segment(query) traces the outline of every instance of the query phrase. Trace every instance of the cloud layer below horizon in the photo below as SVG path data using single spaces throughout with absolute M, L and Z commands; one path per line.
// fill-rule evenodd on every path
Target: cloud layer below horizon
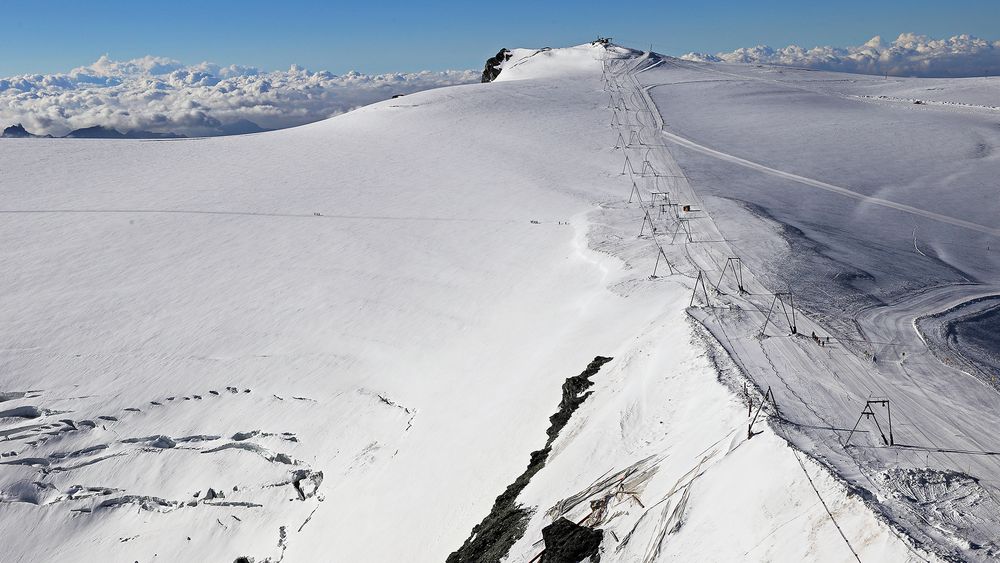
M 967 35 L 960 35 L 945 39 L 935 39 L 911 33 L 904 33 L 887 45 L 878 35 L 861 46 L 843 47 L 816 47 L 808 49 L 793 45 L 776 50 L 764 45 L 715 54 L 689 53 L 680 58 L 694 61 L 763 64 L 800 67 L 821 70 L 881 75 L 927 77 L 969 77 L 1000 74 L 1000 41 L 990 41 Z
M 195 136 L 223 134 L 228 127 L 246 120 L 268 129 L 294 126 L 322 119 L 401 94 L 406 94 L 437 87 L 479 82 L 479 71 L 448 71 L 368 75 L 352 72 L 337 76 L 326 71 L 312 72 L 294 65 L 286 71 L 264 72 L 252 67 L 232 66 L 223 67 L 210 63 L 186 66 L 175 60 L 150 56 L 127 61 L 116 61 L 104 56 L 92 64 L 77 68 L 68 73 L 25 75 L 0 79 L 0 128 L 19 123 L 32 133 L 60 136 L 72 130 L 99 125 L 124 132 L 139 130 Z
M 478 82 L 480 73 L 472 70 L 368 75 L 351 72 L 339 76 L 325 71 L 313 72 L 294 65 L 286 71 L 265 72 L 253 67 L 221 66 L 209 62 L 189 66 L 172 59 L 151 56 L 120 62 L 104 56 L 95 62 L 66 73 L 25 75 L 0 79 L 0 128 L 20 123 L 33 133 L 60 136 L 72 130 L 99 125 L 125 132 L 138 130 L 194 136 L 222 134 L 248 120 L 268 130 L 299 125 L 333 116 L 396 95 L 445 86 Z M 860 46 L 804 48 L 792 45 L 777 50 L 763 45 L 715 54 L 689 53 L 681 58 L 696 61 L 783 65 L 833 71 L 900 76 L 945 77 L 1000 75 L 1000 42 L 962 35 L 940 40 L 906 32 L 888 44 L 878 36 Z

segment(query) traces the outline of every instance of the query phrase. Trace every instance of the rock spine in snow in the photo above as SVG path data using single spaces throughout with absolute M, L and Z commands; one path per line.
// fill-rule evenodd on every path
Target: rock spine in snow
M 557 412 L 550 417 L 550 425 L 546 432 L 548 437 L 543 449 L 532 452 L 526 470 L 496 499 L 491 511 L 472 531 L 471 535 L 459 549 L 449 555 L 446 563 L 488 563 L 501 561 L 513 545 L 525 532 L 531 510 L 517 503 L 516 499 L 535 474 L 543 468 L 554 441 L 574 412 L 591 395 L 586 390 L 594 384 L 590 379 L 605 363 L 612 361 L 610 357 L 597 356 L 581 374 L 568 378 L 562 385 L 562 398 Z
M 495 56 L 487 60 L 482 76 L 481 81 L 483 83 L 492 82 L 500 73 L 502 69 L 501 69 L 500 65 L 511 57 L 511 52 L 504 48 L 502 48 Z

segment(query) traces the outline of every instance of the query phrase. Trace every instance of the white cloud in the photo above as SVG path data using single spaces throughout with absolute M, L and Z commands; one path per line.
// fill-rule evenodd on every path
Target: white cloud
M 338 75 L 323 71 L 313 72 L 294 65 L 287 71 L 264 72 L 252 67 L 232 66 L 223 67 L 207 62 L 187 67 L 176 60 L 150 56 L 127 61 L 115 61 L 103 55 L 98 61 L 63 74 L 25 75 L 0 79 L 0 127 L 21 123 L 32 133 L 62 135 L 72 130 L 99 125 L 123 131 L 144 130 L 163 133 L 172 132 L 191 136 L 219 134 L 224 126 L 246 119 L 268 129 L 299 125 L 328 117 L 399 94 L 405 94 L 436 87 L 478 82 L 480 74 L 477 70 L 366 75 L 354 72 Z
M 990 41 L 967 35 L 960 35 L 940 40 L 905 32 L 890 44 L 886 44 L 877 36 L 862 45 L 842 48 L 830 47 L 816 47 L 807 49 L 794 45 L 779 49 L 762 46 L 743 48 L 730 52 L 713 55 L 690 52 L 681 58 L 694 61 L 769 64 L 868 74 L 887 74 L 896 76 L 945 77 L 962 77 L 1000 74 L 1000 41 Z

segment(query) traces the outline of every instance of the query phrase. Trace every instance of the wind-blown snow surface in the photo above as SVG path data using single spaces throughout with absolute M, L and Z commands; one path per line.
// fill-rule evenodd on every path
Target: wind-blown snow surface
M 572 49 L 517 53 L 496 83 L 440 89 L 378 104 L 314 125 L 254 136 L 178 141 L 41 140 L 0 142 L 3 259 L 0 370 L 0 529 L 6 561 L 228 560 L 241 556 L 286 561 L 441 561 L 463 541 L 544 440 L 564 379 L 578 373 L 598 354 L 616 358 L 599 371 L 591 394 L 555 442 L 553 453 L 519 500 L 536 511 L 508 559 L 527 562 L 540 552 L 540 529 L 559 514 L 579 520 L 587 511 L 566 499 L 622 472 L 637 478 L 596 485 L 597 496 L 612 494 L 602 561 L 855 559 L 900 560 L 923 557 L 826 471 L 759 422 L 760 435 L 747 441 L 746 407 L 720 380 L 739 388 L 741 378 L 717 345 L 685 315 L 692 280 L 682 275 L 648 279 L 656 255 L 648 237 L 634 238 L 645 210 L 627 201 L 630 188 L 602 86 L 603 58 L 624 57 L 623 68 L 650 62 L 629 51 L 586 45 Z M 659 147 L 647 155 L 665 168 L 674 161 Z M 689 245 L 669 249 L 674 262 Z

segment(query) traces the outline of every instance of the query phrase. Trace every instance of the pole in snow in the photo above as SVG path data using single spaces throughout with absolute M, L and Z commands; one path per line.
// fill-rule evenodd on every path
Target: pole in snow
M 773 293 L 773 298 L 760 333 L 763 336 L 770 321 L 771 315 L 775 308 L 775 304 L 780 304 L 784 315 L 788 324 L 791 334 L 797 334 L 797 329 L 794 310 L 794 304 L 791 292 Z M 784 303 L 787 299 L 789 304 Z
M 638 188 L 635 182 L 633 180 L 632 185 L 632 189 L 629 196 L 628 203 L 632 203 L 632 199 L 633 195 L 638 195 Z
M 713 288 L 718 291 L 727 271 L 731 269 L 737 282 L 738 289 L 741 294 L 747 293 L 743 283 L 743 278 L 742 263 L 740 257 L 729 257 L 723 269 L 718 281 Z
M 710 303 L 706 284 L 704 274 L 700 269 L 694 285 L 691 299 L 688 307 L 694 306 L 694 302 L 697 292 L 699 285 L 701 286 L 704 295 L 706 306 L 710 306 Z
M 630 133 L 630 136 L 628 144 L 630 145 L 637 144 L 641 146 L 645 146 L 645 143 L 641 139 L 639 131 L 632 130 Z
M 663 261 L 667 264 L 670 275 L 674 274 L 674 270 L 669 260 L 668 260 L 662 247 L 657 243 L 658 252 L 656 262 L 654 265 L 654 269 L 651 278 L 655 279 L 659 262 L 662 256 Z
M 625 160 L 621 174 L 622 175 L 626 174 L 626 170 L 628 170 L 629 174 L 634 174 L 634 170 L 632 166 L 629 158 L 626 153 Z
M 629 147 L 629 144 L 625 140 L 621 132 L 619 132 L 617 141 L 613 148 L 617 149 L 621 148 L 623 149 Z
M 678 219 L 677 226 L 672 234 L 671 244 L 675 243 L 677 235 L 683 230 L 685 234 L 685 242 L 694 242 L 692 236 L 689 224 L 688 219 L 682 218 Z
M 655 227 L 652 220 L 649 215 L 648 209 L 644 209 L 644 216 L 642 225 L 639 233 L 637 238 L 641 238 L 644 233 L 644 229 L 647 223 L 648 223 L 651 229 L 651 232 L 655 235 L 656 228 Z
M 894 446 L 894 439 L 892 431 L 890 401 L 887 397 L 878 399 L 871 399 L 867 400 L 856 423 L 849 434 L 845 443 L 845 447 L 850 446 L 850 440 L 863 418 L 868 418 L 874 422 L 878 430 L 883 442 L 887 446 Z M 880 406 L 885 406 L 888 419 L 888 428 L 889 436 L 887 438 L 880 425 L 876 414 L 872 407 L 873 405 Z
M 755 435 L 753 431 L 753 426 L 763 407 L 769 400 L 773 407 L 776 415 L 781 417 L 770 386 L 768 388 L 762 400 L 748 425 L 748 440 L 752 438 Z

